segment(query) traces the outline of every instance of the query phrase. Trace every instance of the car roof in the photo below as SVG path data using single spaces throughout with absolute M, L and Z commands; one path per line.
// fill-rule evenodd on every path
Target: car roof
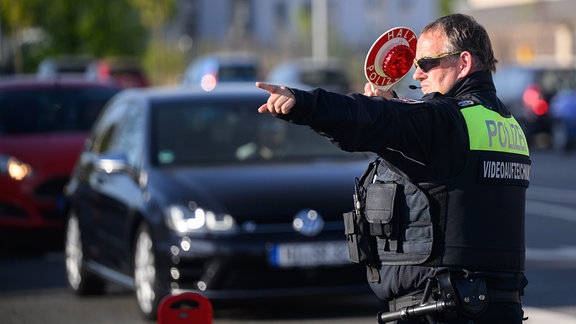
M 246 62 L 255 63 L 259 61 L 257 55 L 251 52 L 239 51 L 233 51 L 231 52 L 217 52 L 209 54 L 200 57 L 195 61 L 198 62 L 205 60 L 214 60 L 220 63 L 225 63 L 223 64 L 230 63 Z
M 47 78 L 41 78 L 36 75 L 12 75 L 14 76 L 0 77 L 0 89 L 13 89 L 36 88 L 42 88 L 65 87 L 69 88 L 78 87 L 83 87 L 117 89 L 119 88 L 113 84 L 101 82 L 87 79 L 83 76 L 69 75 L 63 75 Z
M 517 64 L 519 63 L 511 64 L 501 64 L 497 66 L 496 75 L 501 71 L 519 70 L 532 71 L 550 70 L 551 71 L 574 70 L 576 70 L 576 66 L 572 65 L 564 65 L 551 62 L 537 62 L 530 64 Z
M 203 98 L 232 96 L 237 97 L 259 97 L 266 98 L 269 93 L 256 87 L 254 82 L 229 82 L 227 83 L 219 83 L 213 90 L 209 91 L 204 90 L 199 86 L 183 86 L 179 85 L 161 86 L 145 88 L 137 88 L 124 90 L 122 95 L 143 97 L 150 100 L 177 99 L 175 98 L 187 99 L 191 97 Z M 310 86 L 299 84 L 293 84 L 289 86 L 304 90 L 310 89 Z
M 344 66 L 342 59 L 332 57 L 324 58 L 304 57 L 300 57 L 291 60 L 285 61 L 280 63 L 277 67 L 283 67 L 288 66 L 293 68 L 306 69 L 337 69 L 342 70 Z

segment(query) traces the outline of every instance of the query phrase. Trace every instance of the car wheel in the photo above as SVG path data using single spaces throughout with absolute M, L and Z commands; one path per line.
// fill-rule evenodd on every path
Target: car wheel
M 158 284 L 155 257 L 153 250 L 153 243 L 148 226 L 142 223 L 137 232 L 134 248 L 134 277 L 136 296 L 140 310 L 147 319 L 155 319 L 159 301 L 161 297 L 158 288 Z
M 569 143 L 568 128 L 565 122 L 561 121 L 556 121 L 553 125 L 552 131 L 553 149 L 560 152 L 566 152 L 569 148 Z
M 97 277 L 92 273 L 88 272 L 85 267 L 85 260 L 83 250 L 81 231 L 78 218 L 74 211 L 70 211 L 66 227 L 65 238 L 65 261 L 67 280 L 69 285 L 76 294 L 81 295 L 99 295 L 105 292 L 106 285 L 105 281 Z

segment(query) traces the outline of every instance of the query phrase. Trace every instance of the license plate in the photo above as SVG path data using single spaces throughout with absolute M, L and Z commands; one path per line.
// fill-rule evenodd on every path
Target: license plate
M 350 263 L 347 242 L 344 241 L 340 242 L 325 242 L 303 243 L 284 243 L 274 244 L 269 251 L 269 259 L 271 264 L 276 267 L 312 267 L 329 265 L 340 265 Z

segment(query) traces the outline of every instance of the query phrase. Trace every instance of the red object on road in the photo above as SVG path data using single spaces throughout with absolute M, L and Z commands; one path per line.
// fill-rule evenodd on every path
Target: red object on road
M 158 324 L 175 324 L 179 323 L 196 324 L 212 324 L 213 310 L 210 300 L 198 293 L 188 292 L 182 294 L 166 296 L 161 302 L 158 309 Z

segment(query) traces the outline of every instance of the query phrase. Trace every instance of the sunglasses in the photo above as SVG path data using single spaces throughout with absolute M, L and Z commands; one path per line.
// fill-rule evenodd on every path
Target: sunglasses
M 455 51 L 451 52 L 442 53 L 435 55 L 431 56 L 423 57 L 419 59 L 418 60 L 414 59 L 414 64 L 419 68 L 425 73 L 426 73 L 433 68 L 438 66 L 439 65 L 441 60 L 446 57 L 460 54 L 463 51 Z

